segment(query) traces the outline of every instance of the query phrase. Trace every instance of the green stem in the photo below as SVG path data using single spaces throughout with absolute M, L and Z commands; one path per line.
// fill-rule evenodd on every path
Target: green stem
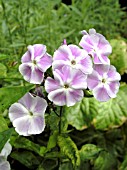
M 62 131 L 61 127 L 62 119 L 62 113 L 63 107 L 60 107 L 59 122 L 59 135 L 61 135 L 61 131 Z M 59 157 L 58 159 L 58 169 L 60 167 L 61 163 L 61 159 Z M 60 148 L 58 146 L 58 150 L 60 153 Z

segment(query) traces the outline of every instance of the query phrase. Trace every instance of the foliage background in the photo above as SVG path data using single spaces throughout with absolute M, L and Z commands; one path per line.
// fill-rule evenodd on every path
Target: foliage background
M 72 5 L 67 5 L 58 0 L 1 0 L 0 3 L 0 87 L 1 85 L 0 94 L 0 150 L 10 137 L 13 150 L 8 159 L 11 165 L 12 170 L 16 170 L 20 167 L 25 170 L 33 169 L 34 170 L 67 170 L 71 169 L 84 170 L 118 170 L 127 170 L 127 94 L 127 41 L 126 30 L 127 16 L 126 12 L 121 9 L 118 0 L 72 0 Z M 110 42 L 113 48 L 113 54 L 110 56 L 111 62 L 115 66 L 122 76 L 121 83 L 121 87 L 117 98 L 104 103 L 99 103 L 88 94 L 86 93 L 86 98 L 85 98 L 74 106 L 69 108 L 64 107 L 62 122 L 62 132 L 60 135 L 58 132 L 59 119 L 56 115 L 50 108 L 47 110 L 46 119 L 47 125 L 45 131 L 40 135 L 28 137 L 21 137 L 12 129 L 12 125 L 8 118 L 8 110 L 9 106 L 20 98 L 28 91 L 32 90 L 35 87 L 24 81 L 18 70 L 21 57 L 29 44 L 35 44 L 37 43 L 46 44 L 48 53 L 53 54 L 54 50 L 58 48 L 65 37 L 68 43 L 78 44 L 81 38 L 80 30 L 87 30 L 90 28 L 95 28 L 98 32 L 103 34 Z M 60 110 L 56 108 L 58 112 Z

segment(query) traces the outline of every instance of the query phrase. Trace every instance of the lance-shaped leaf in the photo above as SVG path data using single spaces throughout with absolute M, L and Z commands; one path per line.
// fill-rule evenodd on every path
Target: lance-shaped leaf
M 80 157 L 78 149 L 76 145 L 72 140 L 70 137 L 68 137 L 58 136 L 58 144 L 60 148 L 62 153 L 70 159 L 74 167 L 79 166 L 80 164 Z
M 8 87 L 4 87 L 0 89 L 0 113 L 4 111 L 6 109 L 12 104 L 15 102 L 17 102 L 18 98 L 19 99 L 26 93 L 35 86 L 31 85 L 27 85 L 29 86 L 22 86 Z

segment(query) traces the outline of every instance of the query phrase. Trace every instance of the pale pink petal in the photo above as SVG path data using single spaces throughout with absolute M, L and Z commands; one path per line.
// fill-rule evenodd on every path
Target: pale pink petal
M 26 93 L 18 102 L 22 104 L 24 107 L 25 105 L 25 109 L 26 107 L 29 111 L 30 109 L 33 104 L 33 98 L 32 94 L 28 93 Z
M 107 91 L 102 84 L 100 85 L 97 86 L 97 87 L 93 89 L 93 94 L 95 98 L 99 101 L 104 102 L 109 100 L 110 98 L 110 97 L 107 92 Z
M 84 74 L 91 74 L 93 70 L 93 66 L 91 57 L 89 56 L 87 56 L 87 57 L 79 61 L 78 65 L 77 63 L 77 68 L 81 70 Z
M 108 41 L 103 37 L 102 38 L 101 37 L 99 41 L 98 48 L 99 50 L 102 55 L 107 56 L 111 54 L 112 52 L 112 48 Z
M 32 115 L 30 119 L 30 116 L 25 116 L 23 117 L 22 117 L 15 119 L 12 123 L 15 128 L 16 132 L 20 135 L 27 136 L 29 136 L 29 133 L 28 132 L 31 121 Z
M 105 84 L 104 86 L 108 94 L 111 98 L 115 98 L 117 93 L 119 89 L 119 82 L 112 83 L 112 82 L 109 84 Z
M 38 62 L 37 61 L 37 66 L 39 69 L 40 70 L 43 72 L 45 72 L 52 64 L 52 57 L 48 54 L 47 53 L 43 55 L 43 58 L 42 56 Z
M 75 89 L 86 89 L 87 87 L 87 76 L 84 74 L 79 70 L 73 69 L 70 73 L 71 83 L 70 81 L 70 86 Z
M 58 89 L 53 91 L 48 94 L 48 99 L 54 103 L 56 105 L 61 106 L 66 105 L 66 94 L 64 89 L 62 88 L 60 89 Z
M 53 60 L 52 67 L 54 71 L 56 69 L 61 70 L 64 65 L 70 65 L 70 61 L 69 60 L 63 61 L 65 60 L 55 60 L 54 62 Z
M 34 67 L 31 72 L 30 81 L 28 82 L 35 84 L 41 84 L 43 80 L 44 76 L 44 73 L 38 69 L 39 68 Z
M 27 64 L 24 63 L 19 66 L 19 71 L 22 75 L 26 81 L 30 82 L 31 72 L 31 66 Z
M 48 93 L 55 90 L 60 88 L 61 87 L 59 83 L 60 82 L 49 77 L 45 80 L 45 89 Z
M 63 45 L 59 47 L 58 50 L 57 49 L 54 53 L 53 60 L 65 60 L 63 61 L 69 60 L 73 58 L 72 55 L 70 48 L 66 45 Z
M 28 130 L 28 134 L 30 135 L 34 134 L 32 135 L 36 134 L 39 134 L 43 132 L 45 127 L 45 121 L 43 117 L 41 116 L 32 116 L 34 117 L 30 120 L 30 124 Z
M 42 56 L 46 53 L 46 46 L 42 44 L 35 44 L 34 46 L 33 44 L 34 52 L 34 59 L 35 59 Z
M 31 61 L 31 54 L 28 50 L 22 57 L 21 59 L 22 63 L 32 62 Z
M 97 64 L 95 65 L 94 66 L 94 70 L 98 72 L 97 73 L 101 76 L 102 76 L 106 73 L 108 73 L 110 66 L 109 65 Z
M 72 106 L 76 103 L 82 100 L 84 93 L 83 95 L 83 90 L 75 90 L 71 89 L 67 91 L 66 92 L 66 105 L 68 106 Z
M 92 51 L 93 49 L 93 45 L 91 39 L 89 35 L 84 35 L 81 40 L 79 44 L 81 47 L 85 49 L 88 53 Z
M 88 75 L 87 82 L 88 87 L 91 91 L 92 90 L 97 86 L 98 86 L 101 81 L 101 79 L 97 72 L 93 70 L 92 74 Z
M 89 34 L 96 34 L 96 30 L 94 28 L 90 28 L 92 29 L 89 29 Z
M 116 73 L 116 68 L 115 67 L 111 65 L 109 70 L 108 73 L 108 81 L 119 81 L 121 78 L 120 74 L 117 72 Z
M 77 46 L 72 44 L 67 46 L 70 48 L 72 54 L 75 58 L 81 55 L 81 51 L 83 51 Z
M 22 105 L 19 103 L 14 103 L 14 105 L 13 103 L 9 109 L 9 117 L 11 121 L 14 121 L 15 119 L 29 115 L 29 111 Z
M 36 96 L 37 97 L 33 97 L 33 103 L 35 103 L 34 107 L 31 108 L 31 112 L 33 113 L 33 116 L 44 116 L 45 110 L 46 112 L 47 104 L 46 100 L 43 99 L 43 98 Z

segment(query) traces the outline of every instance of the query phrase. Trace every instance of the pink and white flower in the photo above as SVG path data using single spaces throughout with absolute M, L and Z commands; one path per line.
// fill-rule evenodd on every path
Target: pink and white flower
M 47 53 L 46 52 L 46 46 L 41 44 L 37 44 L 33 45 L 29 45 L 28 47 L 28 51 L 23 55 L 21 60 L 22 62 L 23 63 L 19 66 L 19 70 L 20 72 L 23 76 L 25 80 L 31 83 L 36 84 L 41 84 L 43 80 L 44 76 L 44 72 L 51 66 L 52 62 L 52 57 Z
M 108 64 L 109 66 L 110 62 L 110 59 L 109 61 L 108 57 L 111 53 L 112 52 L 112 48 L 111 46 L 104 36 L 98 33 L 97 34 L 95 29 L 90 29 L 89 31 L 89 35 L 85 30 L 82 31 L 83 35 L 83 36 L 79 44 L 79 45 L 89 53 L 89 55 L 92 55 L 94 63 L 95 64 Z
M 92 74 L 88 75 L 87 84 L 88 82 L 88 88 L 93 91 L 93 94 L 95 98 L 99 101 L 107 101 L 111 98 L 115 98 L 117 93 L 119 89 L 120 84 L 119 82 L 121 78 L 120 74 L 117 72 L 115 67 L 111 65 L 112 66 L 108 65 L 98 64 L 99 65 L 95 65 Z
M 12 123 L 15 128 L 16 132 L 20 135 L 27 136 L 37 134 L 39 134 L 43 132 L 45 127 L 45 123 L 44 114 L 47 106 L 47 102 L 43 98 L 36 96 L 35 98 L 32 94 L 28 93 L 27 93 L 16 103 L 12 104 L 10 108 L 9 109 L 9 117 Z
M 92 66 L 92 62 L 91 58 L 88 54 L 84 49 L 80 49 L 78 46 L 74 45 L 68 45 L 64 44 L 60 46 L 54 53 L 53 59 L 53 63 L 52 65 L 53 69 L 61 69 L 64 65 L 68 66 L 67 65 L 73 68 L 81 70 L 84 74 L 89 74 L 91 73 L 93 69 Z
M 82 90 L 87 88 L 87 81 L 86 83 L 87 76 L 84 74 L 79 70 L 72 68 L 68 66 L 63 66 L 61 70 L 56 69 L 53 71 L 54 77 L 54 79 L 50 77 L 47 78 L 45 82 L 45 88 L 48 93 L 48 99 L 54 103 L 56 105 L 61 106 L 65 105 L 70 106 L 74 105 L 74 104 L 82 99 L 84 95 Z

